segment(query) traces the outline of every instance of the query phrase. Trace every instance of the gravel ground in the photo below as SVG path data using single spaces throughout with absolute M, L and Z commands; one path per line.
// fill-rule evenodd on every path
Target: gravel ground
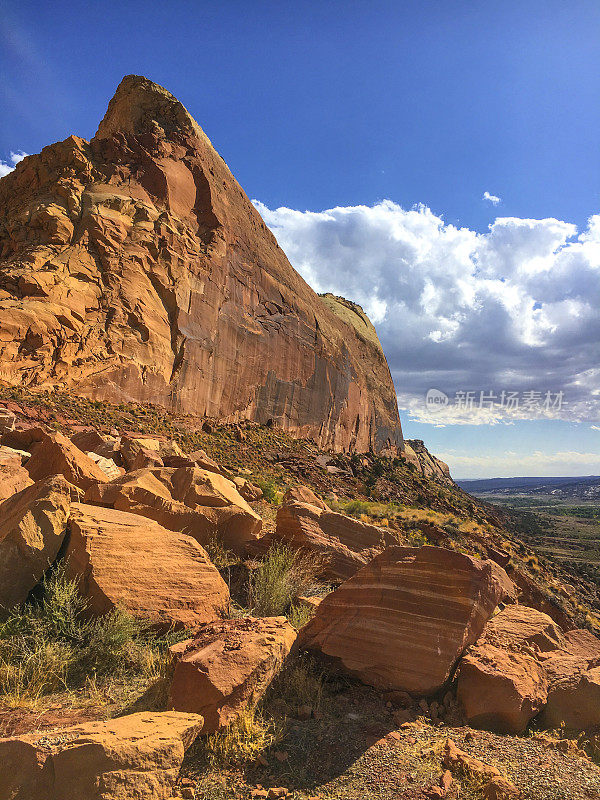
M 249 768 L 245 773 L 232 771 L 212 774 L 192 769 L 198 800 L 225 800 L 229 798 L 248 798 L 253 787 L 287 787 L 298 800 L 317 797 L 323 800 L 424 800 L 425 790 L 437 783 L 442 772 L 440 757 L 431 753 L 431 748 L 440 747 L 447 738 L 452 738 L 459 747 L 487 764 L 494 766 L 518 787 L 524 800 L 600 800 L 600 768 L 586 758 L 573 753 L 564 753 L 538 738 L 501 736 L 464 727 L 450 727 L 419 722 L 397 730 L 390 710 L 376 693 L 364 687 L 356 687 L 326 701 L 320 718 L 301 722 L 287 718 L 285 736 L 272 753 L 266 753 L 267 765 Z M 446 800 L 481 800 L 481 791 L 467 782 L 455 779 Z

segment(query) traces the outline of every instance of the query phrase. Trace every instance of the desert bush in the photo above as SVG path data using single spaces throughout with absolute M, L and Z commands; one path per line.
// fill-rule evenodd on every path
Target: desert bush
M 272 504 L 279 505 L 281 498 L 281 493 L 273 479 L 267 479 L 259 478 L 254 481 L 255 485 L 259 487 L 263 493 L 263 498 L 268 502 Z
M 204 544 L 204 548 L 208 554 L 211 561 L 217 569 L 224 569 L 240 562 L 240 558 L 225 546 L 222 539 L 218 535 L 214 535 Z
M 285 614 L 296 596 L 307 593 L 313 589 L 317 577 L 324 567 L 324 560 L 312 553 L 307 553 L 292 550 L 284 544 L 275 544 L 267 553 L 257 569 L 253 573 L 250 580 L 250 605 L 253 613 L 259 616 L 272 616 Z
M 406 537 L 408 541 L 409 546 L 414 547 L 421 547 L 430 544 L 428 540 L 421 530 L 413 530 L 415 529 L 406 531 Z
M 454 537 L 460 535 L 460 528 L 456 522 L 448 522 L 443 525 L 444 530 L 449 536 Z
M 256 708 L 249 706 L 244 709 L 238 718 L 224 729 L 208 736 L 202 743 L 204 755 L 210 767 L 214 769 L 221 769 L 248 761 L 254 761 L 261 752 L 276 744 L 282 738 L 282 730 L 271 720 L 266 720 Z
M 289 622 L 296 630 L 298 630 L 308 623 L 314 614 L 314 610 L 310 606 L 306 605 L 292 604 L 289 608 L 286 615 Z
M 78 592 L 76 581 L 67 580 L 63 564 L 58 566 L 43 579 L 38 597 L 11 611 L 5 621 L 0 624 L 0 694 L 8 698 L 35 698 L 48 693 L 79 687 L 91 678 L 104 678 L 131 673 L 152 676 L 155 672 L 163 654 L 172 638 L 151 636 L 146 626 L 118 607 L 99 619 L 86 619 L 86 602 Z
M 341 512 L 351 516 L 359 517 L 363 514 L 369 514 L 371 504 L 366 501 L 358 500 L 354 500 L 346 503 L 339 503 L 338 505 Z

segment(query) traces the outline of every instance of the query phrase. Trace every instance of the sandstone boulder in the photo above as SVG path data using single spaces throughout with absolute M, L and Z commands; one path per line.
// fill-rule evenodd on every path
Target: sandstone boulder
M 31 446 L 32 455 L 28 460 L 26 466 L 32 481 L 38 481 L 53 475 L 63 475 L 69 483 L 83 490 L 98 482 L 107 482 L 110 478 L 93 460 L 78 448 L 63 434 L 58 432 L 50 434 L 43 433 L 41 439 L 33 442 Z
M 572 619 L 568 612 L 563 609 L 559 602 L 550 595 L 544 587 L 523 570 L 516 569 L 513 564 L 509 568 L 509 576 L 516 586 L 519 594 L 519 603 L 537 610 L 551 617 L 562 630 L 568 630 L 573 627 Z
M 469 723 L 474 727 L 483 728 L 502 733 L 520 734 L 524 732 L 528 724 L 544 707 L 548 694 L 547 674 L 538 657 L 539 653 L 553 652 L 566 646 L 566 640 L 561 630 L 549 616 L 537 610 L 519 605 L 509 605 L 488 622 L 479 641 L 459 663 L 457 694 Z
M 335 659 L 348 671 L 367 683 L 386 689 L 397 689 L 419 694 L 430 694 L 442 687 L 464 649 L 478 638 L 499 602 L 515 589 L 503 570 L 491 561 L 482 561 L 457 552 L 428 546 L 416 548 L 394 546 L 387 549 L 323 599 L 311 621 L 301 630 L 300 645 Z
M 258 538 L 262 525 L 262 520 L 239 494 L 234 484 L 219 475 L 193 467 L 148 469 L 133 471 L 107 484 L 97 484 L 88 490 L 85 497 L 86 502 L 106 506 L 133 513 L 153 519 L 170 530 L 187 533 L 203 544 L 217 537 L 227 547 L 242 556 L 248 544 Z
M 115 460 L 115 454 L 119 449 L 119 440 L 115 437 L 105 435 L 93 428 L 90 428 L 79 431 L 71 436 L 71 442 L 77 447 L 84 452 L 94 452 L 105 457 Z
M 159 440 L 148 437 L 140 437 L 122 436 L 119 445 L 119 450 L 124 467 L 129 471 L 150 467 L 163 466 L 162 460 L 160 456 L 160 444 Z
M 133 800 L 169 800 L 172 796 L 185 752 L 201 730 L 203 721 L 199 715 L 173 712 L 153 713 L 144 712 L 103 721 L 0 740 L 0 799 L 5 800 Z
M 548 677 L 548 701 L 540 719 L 546 727 L 557 728 L 563 725 L 569 730 L 578 731 L 600 727 L 600 640 L 587 630 L 572 630 L 565 633 L 566 645 L 563 649 L 542 654 L 542 663 Z
M 303 503 L 291 502 L 279 508 L 276 519 L 276 530 L 262 538 L 256 547 L 259 551 L 264 553 L 273 543 L 283 543 L 294 549 L 300 549 L 317 554 L 323 562 L 321 577 L 330 580 L 343 580 L 350 577 L 388 546 L 397 544 L 397 539 L 391 530 L 364 523 L 348 516 Z
M 55 476 L 33 485 L 6 499 L 0 506 L 0 607 L 9 608 L 24 601 L 56 557 L 65 535 L 71 501 L 68 483 L 62 476 Z
M 526 606 L 514 604 L 507 606 L 490 620 L 486 626 L 482 638 L 489 642 L 498 646 L 515 650 L 520 649 L 525 645 L 530 645 L 538 651 L 544 652 L 567 648 L 567 640 L 561 629 L 547 614 Z
M 284 617 L 229 619 L 203 626 L 194 638 L 170 648 L 176 661 L 168 708 L 202 714 L 204 721 L 203 733 L 210 733 L 232 722 L 247 705 L 257 702 L 262 696 L 294 644 L 297 634 Z
M 0 406 L 0 433 L 2 433 L 14 430 L 15 427 L 16 417 L 14 413 L 6 408 Z
M 600 666 L 600 641 L 587 630 L 573 630 L 563 633 L 548 614 L 520 605 L 512 605 L 505 608 L 488 623 L 479 641 L 462 660 L 459 667 L 457 694 L 471 725 L 506 733 L 522 733 L 530 720 L 540 712 L 540 721 L 548 727 L 555 728 L 563 724 L 570 729 L 577 730 L 600 725 L 599 684 L 594 668 Z
M 13 430 L 3 432 L 1 438 L 1 444 L 11 448 L 31 452 L 35 444 L 42 441 L 47 434 L 45 430 L 38 425 L 30 424 L 24 424 Z
M 160 439 L 149 437 L 122 435 L 118 442 L 120 460 L 126 471 L 134 471 L 146 468 L 156 468 L 164 466 L 160 451 Z
M 559 677 L 551 668 L 547 661 L 544 665 L 548 673 L 549 683 L 548 700 L 541 717 L 541 721 L 546 727 L 555 729 L 563 726 L 570 731 L 579 731 L 597 728 L 600 724 L 600 665 L 592 668 L 586 669 L 580 665 L 570 664 L 569 674 Z
M 3 501 L 33 484 L 28 472 L 21 464 L 20 458 L 18 456 L 11 459 L 3 459 L 0 463 L 0 502 L 4 502 Z
M 248 502 L 252 502 L 260 500 L 263 496 L 263 490 L 242 477 L 234 477 L 233 482 L 241 496 Z
M 522 734 L 530 721 L 541 711 L 547 699 L 548 685 L 545 670 L 534 657 L 522 652 L 515 652 L 486 643 L 474 646 L 460 662 L 457 695 L 470 725 L 506 734 Z
M 221 475 L 226 478 L 231 478 L 231 473 L 225 468 L 221 466 L 214 460 L 208 456 L 204 450 L 199 450 L 190 454 L 189 458 L 194 464 L 196 466 L 209 472 L 213 472 Z
M 564 636 L 566 643 L 564 650 L 571 656 L 577 657 L 589 663 L 595 660 L 600 660 L 600 639 L 586 629 L 573 629 L 566 632 Z
M 228 607 L 229 593 L 226 585 L 204 550 L 192 537 L 165 529 L 155 521 L 125 512 L 76 503 L 71 506 L 68 541 L 65 553 L 67 575 L 79 581 L 80 592 L 87 599 L 89 614 L 101 615 L 120 605 L 137 617 L 149 620 L 159 628 L 190 626 L 214 620 L 222 609 Z
M 299 503 L 311 505 L 326 511 L 330 511 L 329 506 L 308 487 L 300 485 L 288 488 L 283 498 L 282 505 L 286 505 L 292 503 Z
M 110 481 L 120 477 L 124 474 L 125 470 L 117 465 L 114 460 L 105 457 L 93 452 L 87 452 L 86 455 L 99 466 L 101 470 L 105 473 Z
M 31 454 L 27 451 L 9 447 L 3 444 L 4 445 L 0 445 L 0 464 L 10 465 L 16 463 L 23 465 L 30 458 Z

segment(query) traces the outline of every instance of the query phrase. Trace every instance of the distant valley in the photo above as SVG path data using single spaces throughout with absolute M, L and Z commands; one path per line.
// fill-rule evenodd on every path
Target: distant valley
M 463 489 L 473 495 L 480 497 L 501 496 L 514 498 L 519 497 L 542 497 L 547 496 L 557 501 L 563 498 L 578 498 L 582 500 L 589 500 L 600 501 L 600 476 L 576 476 L 574 477 L 530 477 L 498 478 L 475 480 L 460 480 L 456 481 Z
M 593 597 L 596 604 L 600 601 L 598 586 L 600 579 L 600 476 L 567 477 L 519 477 L 456 481 L 462 488 L 472 495 L 502 508 L 507 515 L 507 523 L 514 533 L 537 552 L 540 557 L 554 563 L 572 577 L 573 583 L 579 583 L 580 589 Z

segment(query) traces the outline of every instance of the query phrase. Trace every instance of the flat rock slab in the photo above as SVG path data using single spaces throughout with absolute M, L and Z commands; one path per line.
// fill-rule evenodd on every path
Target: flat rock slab
M 384 689 L 397 689 L 419 694 L 432 694 L 445 683 L 461 652 L 478 638 L 497 605 L 514 588 L 503 569 L 491 561 L 482 561 L 454 551 L 426 546 L 420 548 L 390 547 L 324 599 L 320 604 L 313 618 L 300 632 L 300 645 L 338 660 L 345 669 L 365 682 Z
M 66 533 L 68 516 L 71 503 L 69 483 L 61 476 L 55 476 L 28 487 L 5 500 L 0 506 L 0 606 L 8 608 L 25 601 L 29 592 L 33 589 L 56 558 Z
M 216 619 L 220 610 L 229 606 L 229 592 L 227 586 L 201 546 L 191 536 L 167 530 L 154 521 L 126 512 L 74 503 L 71 508 L 68 543 L 65 554 L 68 576 L 79 580 L 80 590 L 88 601 L 90 614 L 101 615 L 120 605 L 137 617 L 148 619 L 159 626 L 191 626 Z
M 203 733 L 213 732 L 233 721 L 248 704 L 258 702 L 288 654 L 296 638 L 296 632 L 284 617 L 250 618 L 224 620 L 204 626 L 194 639 L 176 645 L 170 648 L 176 662 L 168 706 L 176 710 L 200 713 L 205 719 Z
M 144 712 L 114 719 L 0 740 L 0 800 L 144 800 L 165 800 L 171 798 L 185 752 L 201 730 L 204 721 L 197 715 L 172 712 L 154 713 Z

